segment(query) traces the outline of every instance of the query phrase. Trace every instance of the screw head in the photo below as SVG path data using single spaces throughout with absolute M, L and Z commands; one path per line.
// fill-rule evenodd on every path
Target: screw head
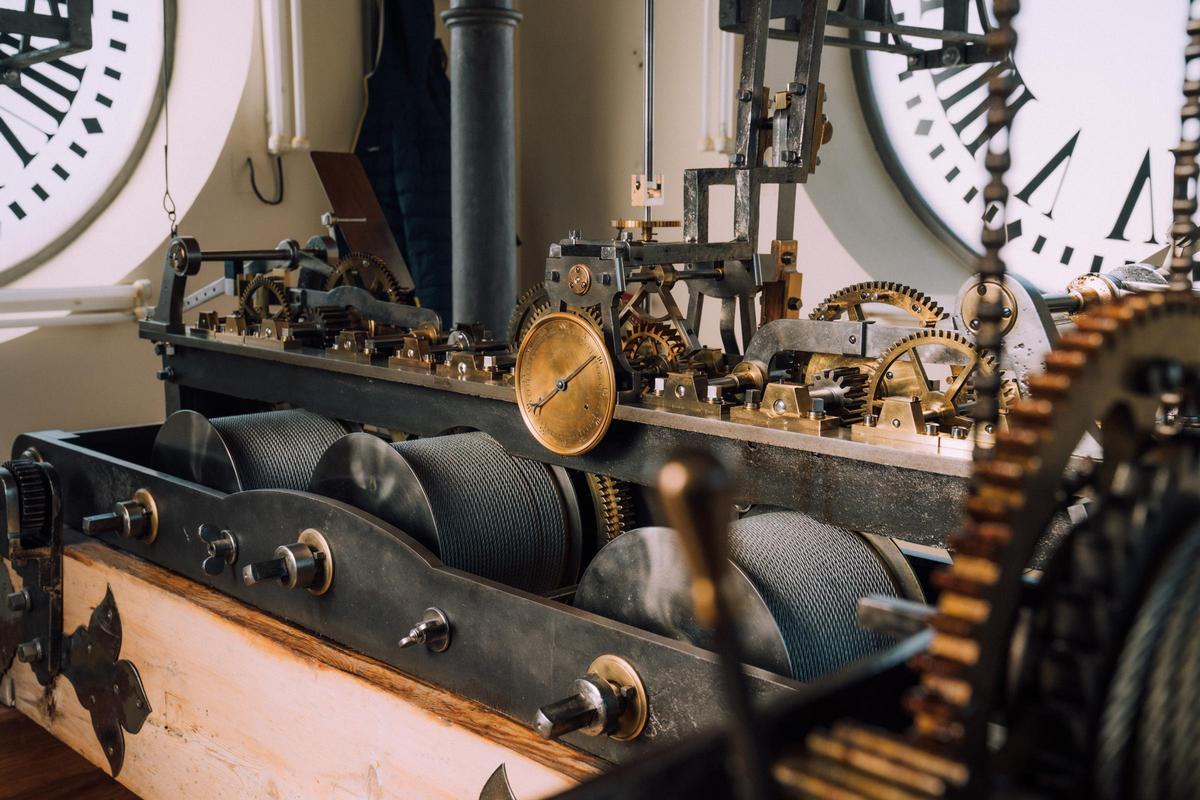
M 894 418 L 891 420 L 891 424 L 893 428 L 899 428 L 901 424 L 899 419 L 898 418 Z
M 783 413 L 786 409 L 786 402 L 782 399 L 778 399 L 773 402 L 772 406 L 772 410 L 776 413 Z

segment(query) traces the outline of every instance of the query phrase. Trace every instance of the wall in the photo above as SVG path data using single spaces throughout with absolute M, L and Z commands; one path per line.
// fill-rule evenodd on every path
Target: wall
M 609 220 L 634 213 L 629 204 L 629 175 L 641 171 L 641 0 L 565 3 L 554 0 L 526 0 L 520 5 L 525 17 L 518 30 L 519 134 L 519 231 L 523 286 L 537 280 L 543 270 L 547 245 L 577 227 L 588 236 L 610 236 Z M 857 104 L 848 51 L 827 48 L 821 69 L 828 93 L 826 112 L 834 124 L 834 139 L 821 150 L 822 165 L 798 194 L 794 236 L 801 242 L 805 305 L 809 308 L 837 288 L 866 279 L 890 279 L 914 285 L 941 298 L 952 299 L 968 271 L 915 217 L 890 181 L 869 138 Z M 716 15 L 706 21 L 701 0 L 656 0 L 656 170 L 666 176 L 665 206 L 655 213 L 670 220 L 682 218 L 682 176 L 684 168 L 725 165 L 726 156 L 699 152 L 701 44 L 705 31 L 712 31 L 711 81 L 717 79 Z M 795 44 L 776 41 L 769 46 L 767 85 L 784 86 L 794 68 Z M 718 195 L 713 205 L 712 238 L 732 236 L 732 189 Z M 760 251 L 767 252 L 774 233 L 774 190 L 764 188 Z M 706 325 L 705 340 L 717 341 Z
M 320 230 L 319 216 L 328 206 L 305 153 L 285 155 L 285 201 L 277 207 L 261 204 L 251 192 L 245 159 L 253 156 L 262 192 L 273 192 L 274 180 L 265 149 L 265 107 L 256 0 L 179 0 L 175 63 L 169 97 L 172 193 L 180 210 L 179 232 L 196 237 L 208 249 L 271 245 L 285 238 L 304 239 Z M 8 391 L 0 407 L 0 447 L 5 448 L 22 431 L 57 428 L 67 430 L 157 421 L 163 417 L 163 386 L 153 377 L 158 365 L 149 343 L 139 340 L 134 324 L 72 328 L 42 328 L 0 345 L 0 371 Z M 124 192 L 78 240 L 15 286 L 49 286 L 151 279 L 157 292 L 169 227 L 161 207 L 163 185 L 162 120 Z M 361 20 L 359 3 L 350 1 L 304 0 L 306 68 L 310 137 L 314 149 L 346 150 L 350 145 L 361 109 Z M 211 265 L 197 281 L 216 278 L 220 265 Z

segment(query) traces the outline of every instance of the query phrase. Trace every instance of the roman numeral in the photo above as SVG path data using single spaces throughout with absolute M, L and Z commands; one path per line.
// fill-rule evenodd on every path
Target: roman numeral
M 28 166 L 34 157 L 23 145 L 12 130 L 4 120 L 0 117 L 0 136 L 8 145 L 12 151 L 22 163 L 23 167 Z
M 988 102 L 987 86 L 990 79 L 1004 71 L 1015 75 L 1016 79 L 1014 88 L 1008 99 L 1008 105 L 1014 118 L 1022 107 L 1034 97 L 1008 62 L 992 66 L 945 97 L 938 93 L 939 99 L 950 123 L 973 157 L 989 139 L 986 121 L 978 132 L 969 131 L 978 120 L 985 119 Z M 951 78 L 960 74 L 968 68 L 954 67 L 932 75 L 935 91 Z M 954 114 L 961 114 L 956 120 Z
M 1062 174 L 1055 189 L 1049 208 L 1043 212 L 1046 217 L 1052 219 L 1054 209 L 1058 201 L 1081 131 L 1077 131 L 1067 142 L 1043 167 L 1029 182 L 1026 186 L 1017 193 L 1016 197 L 1027 204 L 1031 204 L 1032 197 L 1043 185 L 1052 176 L 1062 167 Z
M 1150 219 L 1150 237 L 1145 244 L 1159 244 L 1155 232 L 1157 227 L 1155 222 L 1153 200 L 1153 191 L 1150 167 L 1150 150 L 1148 149 L 1134 178 L 1131 186 L 1112 230 L 1106 238 L 1121 241 L 1128 241 L 1126 234 L 1126 229 L 1136 208 L 1143 194 L 1147 194 Z

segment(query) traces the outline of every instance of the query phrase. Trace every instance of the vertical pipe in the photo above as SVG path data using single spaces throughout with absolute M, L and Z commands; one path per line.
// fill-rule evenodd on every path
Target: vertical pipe
M 710 26 L 712 22 L 712 0 L 704 0 L 701 29 L 702 35 L 701 47 L 700 126 L 701 136 L 699 142 L 699 150 L 704 153 L 713 150 L 713 144 L 711 120 L 711 61 L 712 39 L 710 31 Z
M 275 156 L 287 151 L 290 145 L 293 107 L 286 60 L 286 43 L 284 29 L 286 25 L 284 0 L 260 0 L 268 121 L 268 151 Z
M 310 145 L 307 135 L 307 122 L 306 113 L 303 33 L 302 0 L 290 0 L 290 21 L 293 95 L 294 103 L 294 124 L 291 145 L 293 149 L 309 150 Z
M 653 145 L 654 109 L 654 0 L 644 0 L 643 80 L 643 124 L 644 144 L 643 173 L 647 182 L 652 184 L 654 180 Z M 652 207 L 647 204 L 644 208 L 644 219 L 648 221 L 652 219 Z
M 514 88 L 514 31 L 522 16 L 512 9 L 512 0 L 452 0 L 451 7 L 441 15 L 451 35 L 451 165 L 453 322 L 481 322 L 495 334 L 502 335 L 517 295 Z

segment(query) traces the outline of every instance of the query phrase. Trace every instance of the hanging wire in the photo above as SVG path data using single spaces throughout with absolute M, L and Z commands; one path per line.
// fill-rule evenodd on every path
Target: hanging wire
M 1195 236 L 1193 219 L 1197 210 L 1196 186 L 1198 171 L 1197 158 L 1200 154 L 1200 20 L 1197 15 L 1200 4 L 1194 0 L 1189 5 L 1189 18 L 1187 24 L 1188 41 L 1185 52 L 1185 70 L 1183 87 L 1184 101 L 1181 111 L 1181 140 L 1175 152 L 1173 214 L 1171 237 L 1173 244 L 1170 266 L 1169 285 L 1172 290 L 1191 291 L 1194 274 L 1193 259 L 1195 251 Z
M 1011 163 L 1009 144 L 1013 113 L 1007 101 L 1015 86 L 1015 64 L 1012 59 L 1018 38 L 1011 22 L 1019 11 L 1019 0 L 996 0 L 994 4 L 997 26 L 985 34 L 985 44 L 990 52 L 1000 54 L 999 68 L 989 80 L 986 123 L 989 144 L 984 163 L 990 178 L 983 191 L 985 213 L 982 235 L 983 252 L 977 265 L 981 280 L 1004 286 L 1006 267 L 1000 252 L 1006 240 L 1006 208 L 1009 192 L 1003 178 Z M 1002 382 L 1001 365 L 1003 330 L 1002 303 L 998 300 L 982 302 L 978 315 L 980 322 L 976 340 L 980 350 L 992 354 L 996 361 L 991 372 L 976 379 L 977 402 L 974 410 L 976 447 L 975 457 L 981 460 L 990 457 L 991 449 L 978 446 L 980 434 L 995 432 L 998 424 Z
M 169 160 L 169 102 L 168 79 L 168 58 L 164 55 L 167 51 L 164 47 L 164 54 L 161 71 L 163 99 L 164 139 L 163 149 L 164 159 L 164 192 L 162 200 L 162 206 L 169 221 L 171 238 L 175 238 L 178 232 L 177 215 L 176 205 L 170 191 Z M 164 19 L 168 18 L 167 0 L 164 0 Z M 164 24 L 164 43 L 168 33 Z
M 282 158 L 279 154 L 274 157 L 274 163 L 277 189 L 275 198 L 267 199 L 260 191 L 257 185 L 254 163 L 249 156 L 246 160 L 250 173 L 250 181 L 252 189 L 257 199 L 265 204 L 274 206 L 282 203 L 284 196 L 284 178 L 282 166 Z

